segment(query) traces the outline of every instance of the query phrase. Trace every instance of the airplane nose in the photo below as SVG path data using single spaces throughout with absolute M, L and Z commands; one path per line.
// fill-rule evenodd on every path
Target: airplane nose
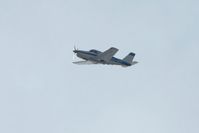
M 74 53 L 77 53 L 77 50 L 73 50 Z

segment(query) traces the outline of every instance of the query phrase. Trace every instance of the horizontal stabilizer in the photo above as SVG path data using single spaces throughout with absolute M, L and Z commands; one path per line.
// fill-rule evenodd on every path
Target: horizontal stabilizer
M 137 64 L 138 62 L 137 61 L 133 61 L 132 64 L 133 65 Z

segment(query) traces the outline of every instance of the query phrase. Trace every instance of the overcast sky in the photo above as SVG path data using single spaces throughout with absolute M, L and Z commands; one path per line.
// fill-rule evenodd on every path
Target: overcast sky
M 169 0 L 165 1 L 157 0 L 79 0 L 0 0 L 0 132 L 3 133 L 199 133 L 199 127 L 199 26 L 199 1 L 193 0 Z M 72 50 L 74 45 L 83 50 L 97 49 L 103 51 L 113 46 L 121 50 L 115 56 L 121 59 L 130 52 L 136 52 L 135 60 L 140 62 L 133 67 L 123 68 L 118 66 L 96 65 L 87 65 L 81 66 L 72 64 L 73 58 Z

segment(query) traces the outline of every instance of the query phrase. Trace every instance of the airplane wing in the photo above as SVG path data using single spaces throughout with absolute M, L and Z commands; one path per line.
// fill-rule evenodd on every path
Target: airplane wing
M 103 60 L 108 62 L 108 60 L 109 62 L 111 58 L 117 53 L 118 49 L 113 47 L 110 48 L 104 52 L 103 52 L 98 55 L 98 59 Z
M 78 62 L 73 62 L 74 64 L 83 65 L 96 64 L 95 62 L 87 61 L 76 61 Z

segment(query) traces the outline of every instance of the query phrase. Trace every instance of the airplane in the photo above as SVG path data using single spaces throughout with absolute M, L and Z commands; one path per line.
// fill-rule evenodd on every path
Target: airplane
M 134 65 L 138 63 L 137 61 L 133 61 L 135 55 L 136 54 L 132 52 L 128 54 L 125 58 L 121 59 L 120 59 L 113 57 L 118 51 L 118 49 L 114 47 L 112 47 L 107 50 L 103 52 L 93 49 L 92 49 L 88 51 L 79 50 L 74 47 L 74 49 L 73 51 L 76 55 L 78 57 L 84 60 L 82 61 L 72 62 L 75 64 L 100 64 L 115 65 L 119 65 L 123 67 L 128 67 Z

